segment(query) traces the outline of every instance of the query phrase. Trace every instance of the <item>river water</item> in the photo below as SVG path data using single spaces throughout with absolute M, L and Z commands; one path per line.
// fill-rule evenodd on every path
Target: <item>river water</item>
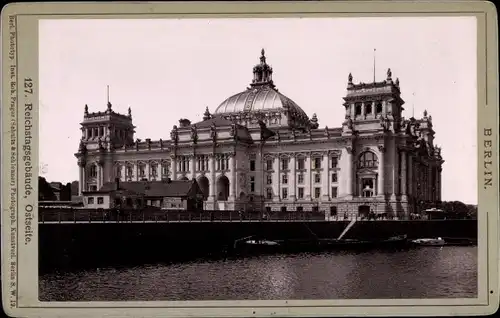
M 185 300 L 256 300 L 307 299 L 365 299 L 388 298 L 477 298 L 477 247 L 424 247 L 404 251 L 339 252 L 312 254 L 278 255 L 211 261 L 202 260 L 180 264 L 156 264 L 130 268 L 101 268 L 89 271 L 58 273 L 40 276 L 40 301 L 122 301 Z

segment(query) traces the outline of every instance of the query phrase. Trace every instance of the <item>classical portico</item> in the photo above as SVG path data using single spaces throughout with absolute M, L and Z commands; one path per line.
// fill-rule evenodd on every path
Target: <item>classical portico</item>
M 324 211 L 326 215 L 348 213 L 361 214 L 372 212 L 401 217 L 418 210 L 423 202 L 431 203 L 440 201 L 440 178 L 443 161 L 438 147 L 433 144 L 434 133 L 431 116 L 425 112 L 421 119 L 403 117 L 403 101 L 400 95 L 399 78 L 393 81 L 390 69 L 384 81 L 371 83 L 354 83 L 353 76 L 349 73 L 344 101 L 345 117 L 338 128 L 319 127 L 319 119 L 314 113 L 310 118 L 304 110 L 291 99 L 279 92 L 273 80 L 273 69 L 268 63 L 263 49 L 258 63 L 252 69 L 251 82 L 247 88 L 225 99 L 210 112 L 209 107 L 205 108 L 202 121 L 192 123 L 189 119 L 182 118 L 171 130 L 169 140 L 135 139 L 131 111 L 126 115 L 114 113 L 110 102 L 105 112 L 90 113 L 85 105 L 82 140 L 77 154 L 80 176 L 81 192 L 97 188 L 116 178 L 122 181 L 177 180 L 196 179 L 204 194 L 205 209 L 243 209 L 263 211 Z

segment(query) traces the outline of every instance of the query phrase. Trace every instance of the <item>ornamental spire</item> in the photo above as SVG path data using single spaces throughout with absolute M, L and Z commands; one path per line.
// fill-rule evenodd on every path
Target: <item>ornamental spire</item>
M 263 49 L 262 47 L 260 60 L 261 64 L 266 64 L 266 60 L 264 47 Z
M 273 71 L 271 66 L 266 63 L 265 49 L 261 49 L 260 63 L 254 66 L 253 71 L 254 76 L 251 85 L 252 87 L 261 86 L 269 86 L 272 88 L 274 88 L 272 77 Z
M 203 118 L 204 121 L 211 119 L 211 115 L 209 111 L 208 107 L 207 105 Z

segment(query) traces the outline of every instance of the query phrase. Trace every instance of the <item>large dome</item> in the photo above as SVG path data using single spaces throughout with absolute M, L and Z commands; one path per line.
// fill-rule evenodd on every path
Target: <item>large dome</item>
M 297 113 L 295 114 L 302 117 L 308 118 L 305 112 L 292 100 L 269 86 L 260 86 L 258 87 L 253 87 L 230 97 L 220 104 L 215 111 L 215 114 L 237 113 L 242 112 L 254 112 L 274 110 L 287 110 L 291 113 Z
M 295 117 L 301 118 L 303 120 L 308 120 L 308 116 L 294 101 L 277 91 L 272 79 L 273 68 L 267 64 L 264 50 L 261 51 L 260 63 L 253 68 L 254 77 L 249 89 L 232 96 L 228 98 L 217 107 L 214 114 L 227 114 L 247 112 L 285 111 Z

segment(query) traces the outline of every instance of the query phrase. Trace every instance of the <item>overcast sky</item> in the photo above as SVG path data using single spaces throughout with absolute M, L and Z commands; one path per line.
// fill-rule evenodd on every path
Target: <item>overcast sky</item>
M 443 168 L 443 200 L 460 200 L 467 203 L 477 203 L 477 103 L 476 74 L 476 19 L 471 17 L 404 18 L 246 19 L 132 20 L 40 20 L 40 163 L 45 167 L 43 175 L 50 181 L 70 182 L 78 179 L 78 168 L 75 156 L 81 135 L 79 123 L 83 120 L 84 105 L 88 103 L 90 112 L 106 110 L 106 86 L 110 85 L 110 98 L 114 110 L 124 114 L 131 107 L 137 138 L 169 139 L 170 129 L 183 117 L 196 121 L 201 119 L 206 106 L 212 111 L 228 97 L 245 89 L 252 79 L 252 67 L 259 62 L 260 50 L 265 48 L 268 63 L 274 68 L 273 78 L 279 90 L 300 105 L 309 116 L 317 112 L 320 127 L 340 127 L 345 113 L 342 104 L 350 71 L 356 81 L 370 82 L 373 78 L 373 56 L 376 47 L 376 80 L 385 80 L 387 68 L 391 68 L 394 78 L 399 77 L 403 98 L 406 102 L 404 117 L 421 116 L 425 108 L 432 116 L 436 135 L 435 142 L 441 147 L 445 161 Z

